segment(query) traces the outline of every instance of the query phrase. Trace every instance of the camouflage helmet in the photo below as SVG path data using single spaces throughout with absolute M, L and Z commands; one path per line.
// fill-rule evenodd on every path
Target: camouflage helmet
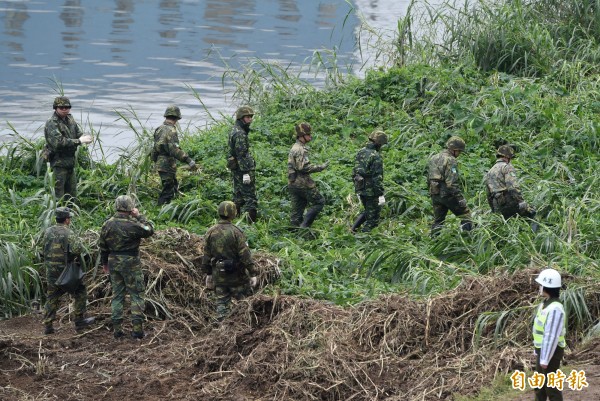
M 53 104 L 53 109 L 58 109 L 56 108 L 60 106 L 65 107 L 71 107 L 71 104 L 69 98 L 65 96 L 59 96 L 55 98 Z
M 236 112 L 235 117 L 236 115 L 236 120 L 243 118 L 245 116 L 252 116 L 255 114 L 253 109 L 249 106 L 245 105 L 247 106 L 242 106 L 237 109 Z
M 371 133 L 368 137 L 369 140 L 377 145 L 381 145 L 380 146 L 384 145 L 388 143 L 388 138 L 386 134 L 382 131 L 376 130 Z
M 296 138 L 298 138 L 305 135 L 311 135 L 312 133 L 312 128 L 310 124 L 306 122 L 303 122 L 296 125 L 295 126 L 295 134 Z
M 126 195 L 121 195 L 116 198 L 115 203 L 115 208 L 117 211 L 124 212 L 128 212 L 132 211 L 134 207 L 134 203 L 132 198 L 130 196 Z
M 446 143 L 446 147 L 450 150 L 457 150 L 464 151 L 466 147 L 466 143 L 465 142 L 461 137 L 457 136 L 451 136 Z
M 498 156 L 505 157 L 511 159 L 515 157 L 515 153 L 514 148 L 508 145 L 502 145 L 498 147 L 496 154 Z
M 164 117 L 174 117 L 178 119 L 181 119 L 181 112 L 179 107 L 175 105 L 169 105 L 166 109 L 165 114 L 164 112 Z
M 218 208 L 218 212 L 219 216 L 229 219 L 231 219 L 236 216 L 237 212 L 236 204 L 230 201 L 224 201 L 219 204 Z
M 58 220 L 63 220 L 67 218 L 73 217 L 74 215 L 71 209 L 67 207 L 59 207 L 55 209 L 55 218 Z

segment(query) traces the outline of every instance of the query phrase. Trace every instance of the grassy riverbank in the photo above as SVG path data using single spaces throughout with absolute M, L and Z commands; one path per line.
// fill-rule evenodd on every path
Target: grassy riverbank
M 427 36 L 417 43 L 410 40 L 411 16 L 398 24 L 402 33 L 390 46 L 389 67 L 368 71 L 363 79 L 332 73 L 328 86 L 319 90 L 265 63 L 254 63 L 243 72 L 230 72 L 229 78 L 239 83 L 240 103 L 250 102 L 257 110 L 250 141 L 256 159 L 260 222 L 249 226 L 243 218 L 236 223 L 246 231 L 251 248 L 280 259 L 283 273 L 279 282 L 264 289 L 266 294 L 298 295 L 343 305 L 354 304 L 398 291 L 416 299 L 451 291 L 468 276 L 495 276 L 553 264 L 568 276 L 569 287 L 563 294 L 570 316 L 570 337 L 579 342 L 597 322 L 597 297 L 592 282 L 599 277 L 600 235 L 600 179 L 598 173 L 600 138 L 600 84 L 597 73 L 597 10 L 590 1 L 564 2 L 547 0 L 530 2 L 510 1 L 456 17 L 438 13 L 447 27 L 442 46 L 433 46 Z M 112 214 L 114 197 L 129 192 L 137 197 L 140 209 L 162 229 L 178 226 L 201 236 L 215 220 L 217 203 L 231 197 L 231 182 L 225 166 L 226 141 L 232 120 L 218 118 L 209 129 L 197 129 L 183 119 L 182 146 L 202 168 L 195 175 L 182 168 L 179 173 L 181 196 L 162 209 L 155 205 L 160 183 L 147 157 L 153 128 L 144 125 L 132 110 L 119 110 L 117 115 L 135 131 L 138 140 L 113 163 L 90 160 L 84 148 L 80 153 L 80 203 L 74 228 L 83 235 L 92 255 L 99 226 Z M 50 212 L 55 206 L 50 190 L 50 178 L 40 158 L 41 144 L 23 139 L 3 146 L 0 162 L 0 243 L 2 318 L 28 311 L 31 300 L 42 299 L 38 250 L 40 232 L 51 223 Z M 456 218 L 450 216 L 439 238 L 429 239 L 431 208 L 424 179 L 427 157 L 441 149 L 447 138 L 455 133 L 467 141 L 467 152 L 458 159 L 464 190 L 477 226 L 470 234 L 460 233 Z M 288 227 L 289 202 L 286 187 L 286 162 L 295 122 L 310 121 L 315 132 L 311 148 L 311 162 L 331 161 L 329 169 L 314 176 L 328 203 L 311 230 L 293 231 Z M 360 209 L 350 177 L 355 154 L 373 129 L 383 129 L 390 137 L 390 144 L 383 150 L 386 196 L 381 225 L 370 234 L 351 235 L 349 228 Z M 495 143 L 503 139 L 519 146 L 518 156 L 513 162 L 520 175 L 524 196 L 538 211 L 540 230 L 534 234 L 523 219 L 506 220 L 489 212 L 482 179 L 495 160 Z M 495 310 L 479 315 L 473 328 L 475 344 L 484 336 L 496 339 L 510 337 L 506 322 L 523 316 L 523 308 L 505 310 L 500 302 Z M 89 268 L 95 268 L 97 261 L 88 259 Z M 102 149 L 101 136 L 93 146 Z

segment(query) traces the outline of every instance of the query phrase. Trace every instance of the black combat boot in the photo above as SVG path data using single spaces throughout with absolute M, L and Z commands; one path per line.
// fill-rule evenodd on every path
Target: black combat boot
M 310 209 L 306 214 L 303 221 L 300 226 L 300 227 L 305 228 L 309 228 L 312 224 L 318 215 L 320 211 L 321 210 L 315 209 Z
M 354 234 L 360 226 L 366 221 L 366 213 L 362 212 L 355 221 L 351 229 L 351 230 Z
M 75 322 L 75 328 L 77 332 L 81 331 L 95 322 L 95 318 L 93 317 L 89 317 L 87 318 L 78 318 Z
M 255 209 L 249 209 L 248 212 L 248 216 L 250 223 L 255 223 L 257 220 L 257 210 Z
M 45 325 L 44 334 L 45 335 L 49 335 L 55 333 L 55 331 L 52 324 L 48 325 Z

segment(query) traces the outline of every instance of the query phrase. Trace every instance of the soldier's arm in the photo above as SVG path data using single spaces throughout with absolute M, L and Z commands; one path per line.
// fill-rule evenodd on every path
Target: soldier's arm
M 81 241 L 77 235 L 72 231 L 70 231 L 68 236 L 69 250 L 70 254 L 73 256 L 78 256 L 82 253 L 84 252 L 84 247 Z
M 208 275 L 212 275 L 212 266 L 211 264 L 212 256 L 209 243 L 210 243 L 210 233 L 207 233 L 205 237 L 204 249 L 203 250 L 204 253 L 202 257 L 201 267 L 201 271 L 206 274 Z
M 167 140 L 164 146 L 166 152 L 169 156 L 173 157 L 182 162 L 188 163 L 192 160 L 185 151 L 180 148 L 179 145 L 176 132 L 172 131 L 169 135 L 169 140 Z
M 371 172 L 374 192 L 374 196 L 380 196 L 384 194 L 383 179 L 383 162 L 381 157 L 374 157 L 370 167 Z
M 98 243 L 100 251 L 101 257 L 101 263 L 103 266 L 108 264 L 108 259 L 110 251 L 108 245 L 106 241 L 106 225 L 102 227 L 100 235 L 99 243 Z
M 151 221 L 146 219 L 144 215 L 139 215 L 136 217 L 134 217 L 137 223 L 135 226 L 135 230 L 138 235 L 142 238 L 146 238 L 152 236 L 154 232 L 154 227 Z
M 304 152 L 299 152 L 294 155 L 294 162 L 296 171 L 301 173 L 308 174 L 323 171 L 324 167 L 321 165 L 314 165 L 309 161 Z
M 82 129 L 80 126 L 70 114 L 69 116 L 70 122 L 72 127 L 74 127 L 75 133 L 75 137 L 78 138 L 79 138 L 84 134 Z
M 59 128 L 59 125 L 57 121 L 52 119 L 47 122 L 45 129 L 45 135 L 47 143 L 50 149 L 56 152 L 58 152 L 69 149 L 75 148 L 81 144 L 81 141 L 78 139 L 73 139 L 63 136 Z
M 255 167 L 254 160 L 250 152 L 249 147 L 249 141 L 246 135 L 242 135 L 235 133 L 232 139 L 234 145 L 235 155 L 240 171 L 245 172 L 252 171 Z
M 258 273 L 253 260 L 251 254 L 245 235 L 240 231 L 237 237 L 238 254 L 238 258 L 239 262 L 243 265 L 248 272 L 250 276 L 256 276 Z
M 450 195 L 458 195 L 462 193 L 458 185 L 458 175 L 457 164 L 455 160 L 451 160 L 447 159 L 445 162 L 443 172 L 444 170 L 444 176 L 447 190 Z

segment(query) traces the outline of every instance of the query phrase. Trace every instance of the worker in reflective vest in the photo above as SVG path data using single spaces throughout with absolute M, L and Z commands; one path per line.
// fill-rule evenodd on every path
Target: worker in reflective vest
M 536 372 L 545 375 L 544 386 L 535 389 L 535 401 L 563 401 L 562 392 L 556 388 L 548 385 L 548 373 L 554 373 L 559 369 L 565 346 L 566 320 L 565 311 L 559 299 L 561 284 L 561 277 L 559 272 L 551 268 L 542 271 L 535 280 L 540 286 L 540 295 L 544 297 L 544 301 L 537 310 L 533 326 L 533 340 L 536 357 Z

